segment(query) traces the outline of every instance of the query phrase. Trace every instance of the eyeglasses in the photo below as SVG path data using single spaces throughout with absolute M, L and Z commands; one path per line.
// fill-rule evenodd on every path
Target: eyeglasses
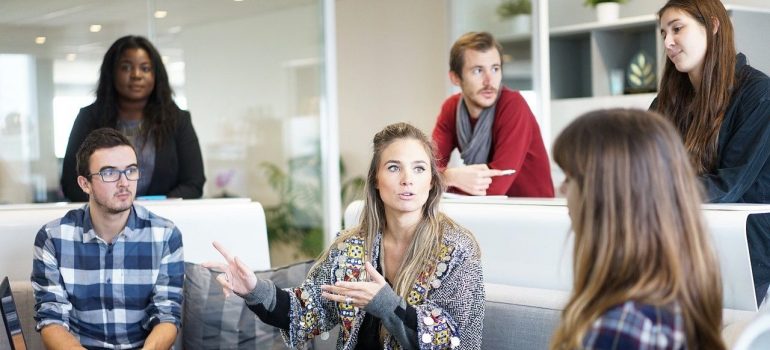
M 100 172 L 89 174 L 89 176 L 100 175 L 103 182 L 117 182 L 120 178 L 121 174 L 125 175 L 126 179 L 130 181 L 135 181 L 139 179 L 140 175 L 139 168 L 135 166 L 131 166 L 123 170 L 118 170 L 114 168 L 110 168 L 102 170 Z

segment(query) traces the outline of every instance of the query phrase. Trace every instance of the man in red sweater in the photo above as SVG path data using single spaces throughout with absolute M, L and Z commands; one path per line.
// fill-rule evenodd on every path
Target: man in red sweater
M 472 32 L 464 35 L 455 42 L 450 53 L 450 80 L 461 88 L 461 92 L 450 97 L 443 104 L 432 135 L 436 147 L 438 166 L 443 172 L 445 183 L 454 191 L 474 195 L 505 195 L 515 197 L 554 197 L 554 190 L 550 170 L 550 164 L 537 123 L 526 102 L 518 91 L 514 91 L 502 86 L 501 45 L 487 32 L 478 33 Z M 466 166 L 446 168 L 453 148 L 458 148 Z

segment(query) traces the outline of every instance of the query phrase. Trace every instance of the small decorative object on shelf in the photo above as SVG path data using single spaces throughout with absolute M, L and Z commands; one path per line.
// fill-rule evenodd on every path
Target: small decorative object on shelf
M 528 33 L 531 29 L 531 4 L 530 0 L 503 0 L 497 7 L 497 13 L 503 22 L 508 22 L 508 27 L 511 34 Z
M 585 5 L 590 6 L 596 8 L 597 18 L 597 22 L 611 22 L 617 20 L 619 17 L 619 4 L 627 2 L 624 0 L 585 0 Z
M 624 73 L 623 69 L 611 69 L 610 72 L 610 80 L 609 78 L 610 86 L 610 94 L 614 96 L 617 95 L 622 95 L 624 91 Z
M 233 195 L 227 191 L 227 187 L 233 178 L 236 172 L 234 169 L 228 169 L 217 172 L 215 179 L 215 185 L 220 193 L 215 197 L 221 198 L 238 197 Z
M 627 93 L 641 93 L 656 92 L 656 76 L 653 58 L 647 54 L 642 50 L 632 57 L 627 70 Z

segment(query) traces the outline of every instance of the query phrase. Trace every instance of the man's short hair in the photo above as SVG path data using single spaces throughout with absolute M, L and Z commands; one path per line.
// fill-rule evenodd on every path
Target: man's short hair
M 502 47 L 490 33 L 486 32 L 468 32 L 455 41 L 450 51 L 450 59 L 449 63 L 450 67 L 450 71 L 454 72 L 462 80 L 462 70 L 464 66 L 464 52 L 468 49 L 484 52 L 495 47 L 500 55 L 501 62 L 502 64 Z
M 76 165 L 78 175 L 83 176 L 90 180 L 90 156 L 96 151 L 100 149 L 109 148 L 120 146 L 129 146 L 133 150 L 136 156 L 136 152 L 130 141 L 120 132 L 113 128 L 106 127 L 93 130 L 82 143 L 79 148 L 76 155 L 77 164 Z

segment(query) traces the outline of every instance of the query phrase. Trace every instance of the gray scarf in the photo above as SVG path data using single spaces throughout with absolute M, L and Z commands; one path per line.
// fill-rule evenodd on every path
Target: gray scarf
M 491 106 L 482 110 L 475 127 L 471 128 L 470 116 L 462 95 L 457 106 L 456 117 L 456 127 L 457 137 L 461 151 L 461 157 L 466 165 L 479 164 L 487 164 L 492 141 L 492 126 L 494 121 L 497 101 Z M 498 100 L 502 89 L 502 85 L 498 94 Z

